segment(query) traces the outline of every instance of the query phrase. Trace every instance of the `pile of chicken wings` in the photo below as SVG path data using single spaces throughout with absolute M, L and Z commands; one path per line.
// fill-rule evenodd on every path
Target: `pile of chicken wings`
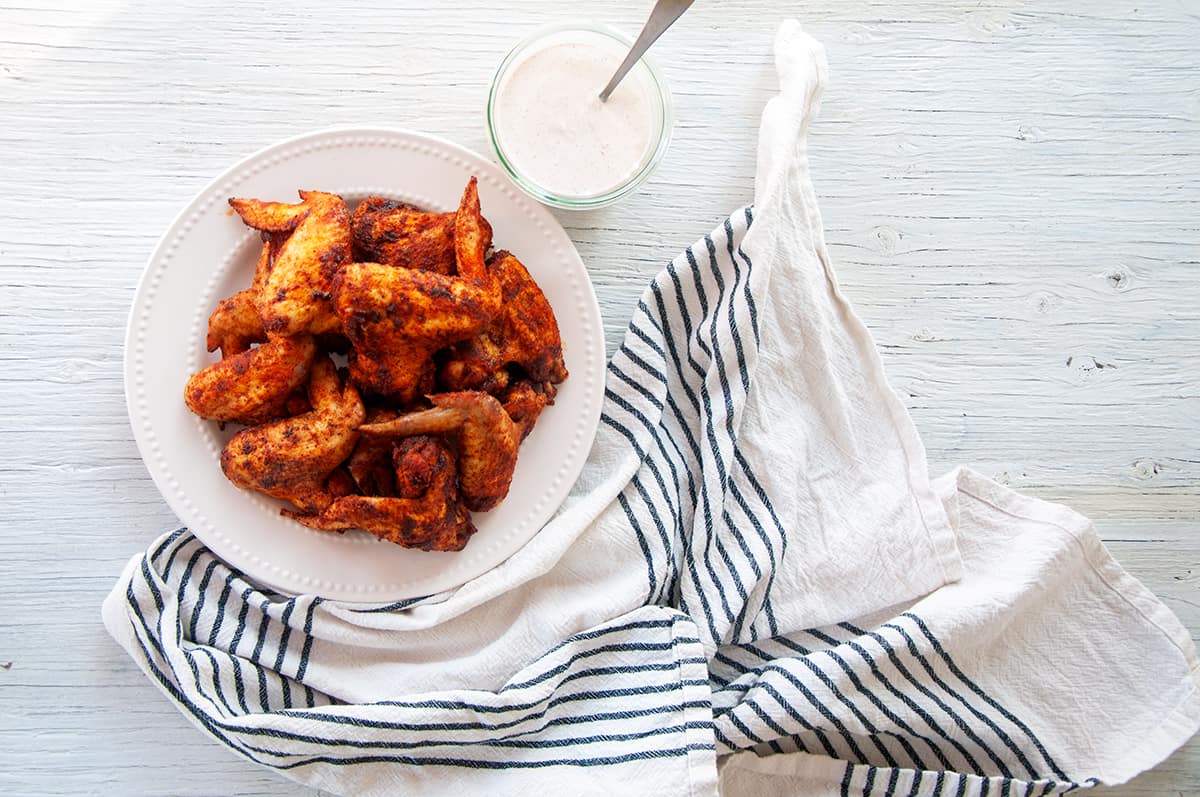
M 263 243 L 251 287 L 222 300 L 208 321 L 207 349 L 222 358 L 192 376 L 185 387 L 186 406 L 202 418 L 243 425 L 221 452 L 221 468 L 233 484 L 291 502 L 282 513 L 311 528 L 332 531 L 362 529 L 406 547 L 443 551 L 461 550 L 475 531 L 470 512 L 493 509 L 508 493 L 520 445 L 567 375 L 557 323 L 548 301 L 521 262 L 509 251 L 492 251 L 492 229 L 481 212 L 476 179 L 471 177 L 456 212 L 434 213 L 382 197 L 369 197 L 352 212 L 340 195 L 302 190 L 297 204 L 235 198 L 228 201 L 247 226 L 260 231 Z M 332 355 L 344 355 L 346 367 L 338 368 Z

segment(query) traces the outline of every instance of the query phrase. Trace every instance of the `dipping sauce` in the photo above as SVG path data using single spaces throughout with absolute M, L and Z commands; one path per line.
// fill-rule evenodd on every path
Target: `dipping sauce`
M 559 31 L 536 40 L 519 50 L 497 79 L 491 105 L 491 121 L 496 147 L 513 172 L 545 193 L 566 198 L 601 197 L 618 190 L 640 174 L 655 153 L 669 123 L 660 90 L 648 68 L 638 63 L 604 103 L 597 96 L 623 60 L 627 47 L 607 34 L 586 30 Z

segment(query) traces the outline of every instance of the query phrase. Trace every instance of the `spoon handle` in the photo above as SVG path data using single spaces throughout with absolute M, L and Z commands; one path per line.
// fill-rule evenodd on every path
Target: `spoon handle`
M 692 5 L 693 0 L 658 0 L 641 32 L 630 51 L 607 85 L 599 94 L 599 99 L 605 103 L 610 95 L 632 67 L 661 35 L 669 27 Z

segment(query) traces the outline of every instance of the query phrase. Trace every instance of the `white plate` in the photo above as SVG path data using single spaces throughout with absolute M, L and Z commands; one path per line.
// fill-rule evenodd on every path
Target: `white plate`
M 605 350 L 598 305 L 583 263 L 564 230 L 547 210 L 518 191 L 495 165 L 476 154 L 442 140 L 407 131 L 380 129 L 339 129 L 313 133 L 278 143 L 243 160 L 218 177 L 185 208 L 161 239 L 143 274 L 131 312 L 126 336 L 125 389 L 135 440 L 157 487 L 185 524 L 219 556 L 256 580 L 281 591 L 358 602 L 390 602 L 434 593 L 458 586 L 503 562 L 532 538 L 557 509 L 582 468 L 598 425 L 603 391 Z M 234 487 L 221 473 L 218 454 L 230 434 L 188 412 L 182 394 L 188 376 L 216 359 L 204 347 L 207 318 L 219 300 L 249 285 L 259 246 L 258 234 L 245 227 L 226 205 L 230 195 L 297 202 L 297 189 L 318 189 L 341 194 L 352 204 L 373 193 L 441 211 L 454 210 L 470 175 L 477 175 L 483 213 L 493 226 L 495 246 L 515 252 L 539 283 L 558 317 L 569 376 L 521 449 L 510 493 L 494 511 L 474 515 L 479 530 L 462 552 L 440 553 L 407 550 L 357 530 L 341 535 L 311 530 L 278 515 L 282 502 Z

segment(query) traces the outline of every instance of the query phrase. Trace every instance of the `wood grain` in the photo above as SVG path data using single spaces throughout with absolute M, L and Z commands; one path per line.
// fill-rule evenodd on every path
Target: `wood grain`
M 1190 2 L 918 2 L 726 0 L 699 4 L 653 50 L 673 89 L 678 120 L 669 157 L 640 193 L 609 210 L 560 215 L 591 271 L 604 311 L 608 344 L 616 345 L 642 286 L 674 254 L 751 196 L 757 116 L 773 89 L 770 33 L 784 14 L 797 15 L 827 45 L 833 78 L 812 136 L 813 168 L 839 279 L 874 333 L 892 378 L 923 433 L 934 474 L 961 463 L 1092 515 L 1118 558 L 1200 634 L 1200 150 L 1200 17 Z M 63 9 L 43 1 L 20 0 L 0 11 L 0 318 L 0 499 L 5 521 L 0 556 L 0 793 L 293 795 L 303 790 L 239 760 L 192 729 L 106 637 L 97 608 L 126 559 L 176 522 L 147 476 L 127 426 L 120 375 L 124 321 L 144 261 L 177 210 L 226 165 L 279 138 L 334 124 L 393 125 L 423 130 L 487 152 L 482 110 L 488 80 L 507 47 L 538 24 L 572 19 L 581 7 L 547 0 L 513 3 L 313 2 L 227 4 L 110 2 Z M 1200 745 L 1193 741 L 1160 767 L 1111 794 L 1154 795 L 1200 793 Z M 591 3 L 586 13 L 628 30 L 637 28 L 650 3 Z

